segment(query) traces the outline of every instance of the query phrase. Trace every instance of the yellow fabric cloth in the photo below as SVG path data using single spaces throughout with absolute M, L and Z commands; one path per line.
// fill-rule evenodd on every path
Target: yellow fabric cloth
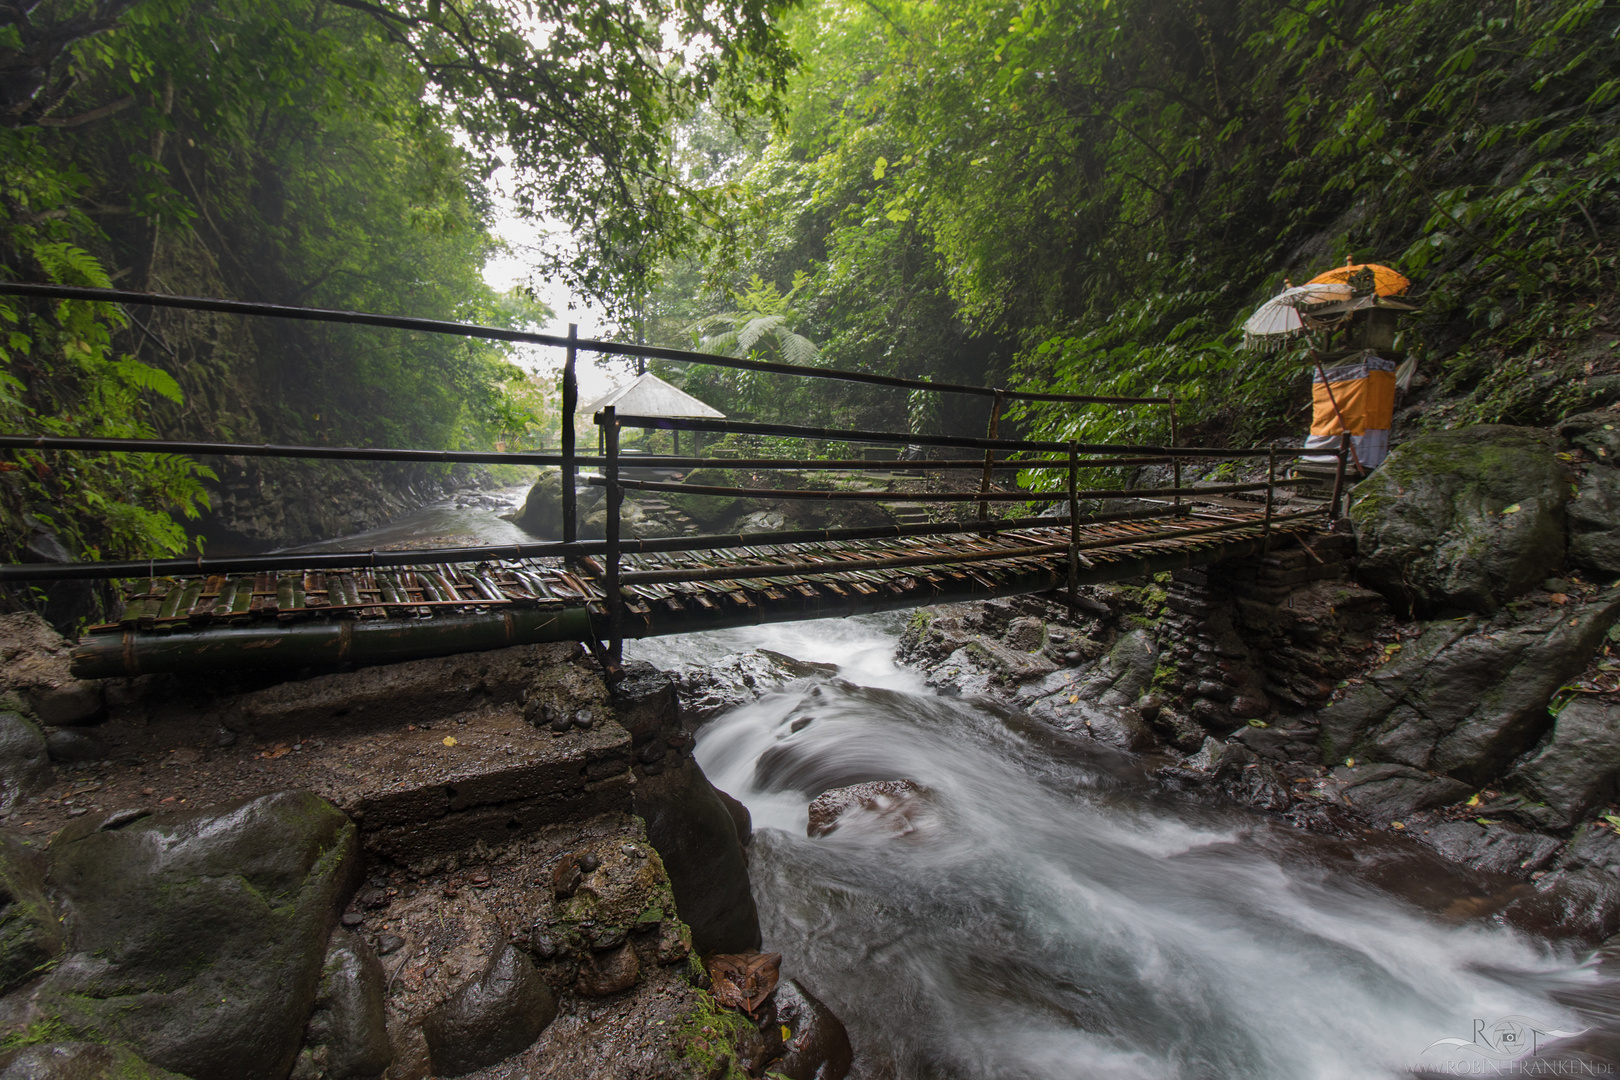
M 1367 369 L 1356 378 L 1334 379 L 1324 384 L 1320 377 L 1313 380 L 1313 419 L 1310 432 L 1314 436 L 1342 435 L 1346 427 L 1353 436 L 1360 436 L 1370 429 L 1383 430 L 1391 427 L 1396 384 L 1393 372 Z

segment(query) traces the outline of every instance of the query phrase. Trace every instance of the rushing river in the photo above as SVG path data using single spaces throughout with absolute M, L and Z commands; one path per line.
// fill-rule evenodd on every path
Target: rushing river
M 716 633 L 638 643 L 633 653 L 665 667 L 761 647 L 838 667 L 838 676 L 801 681 L 714 719 L 700 733 L 696 754 L 709 778 L 748 805 L 757 829 L 749 860 L 767 948 L 785 953 L 784 970 L 824 998 L 851 1028 L 859 1076 L 908 1078 L 1357 1078 L 1414 1075 L 1530 1075 L 1545 1055 L 1518 1063 L 1478 1048 L 1512 1035 L 1538 1043 L 1593 1027 L 1608 995 L 1597 966 L 1470 917 L 1493 902 L 1487 887 L 1398 838 L 1332 841 L 1238 809 L 1216 809 L 1163 793 L 1128 759 L 1036 729 L 990 703 L 934 694 L 892 660 L 900 620 L 875 616 Z M 819 791 L 871 779 L 912 779 L 927 790 L 906 819 L 858 814 L 827 837 L 807 837 L 807 805 Z
M 1545 1052 L 1514 1062 L 1513 1042 L 1535 1047 L 1585 1029 L 1583 1047 L 1604 1054 L 1620 1046 L 1620 997 L 1597 963 L 1495 927 L 1477 916 L 1501 905 L 1503 884 L 1468 875 L 1400 837 L 1330 840 L 1236 808 L 1219 809 L 1162 791 L 1138 762 L 1083 740 L 1047 731 L 990 702 L 935 694 L 893 660 L 903 616 L 877 616 L 734 630 L 632 643 L 628 652 L 667 668 L 761 648 L 836 667 L 838 675 L 802 680 L 712 720 L 699 735 L 696 754 L 710 780 L 748 805 L 756 827 L 749 863 L 767 948 L 784 953 L 784 971 L 826 1000 L 850 1028 L 862 1080 L 1157 1080 L 1340 1080 L 1421 1075 L 1617 1075 L 1620 1065 L 1580 1063 Z M 482 501 L 470 494 L 444 500 L 371 532 L 317 548 L 532 540 L 497 515 L 523 499 L 517 487 Z M 904 818 L 854 814 L 829 836 L 807 837 L 808 803 L 822 790 L 877 779 L 910 779 L 926 789 Z

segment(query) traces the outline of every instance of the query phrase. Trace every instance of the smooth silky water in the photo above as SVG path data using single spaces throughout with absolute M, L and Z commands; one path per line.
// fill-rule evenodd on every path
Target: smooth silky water
M 992 703 L 937 694 L 892 659 L 904 616 L 878 616 L 735 630 L 633 643 L 629 653 L 669 669 L 759 647 L 838 667 L 838 675 L 799 681 L 710 721 L 699 734 L 695 755 L 712 782 L 748 805 L 756 828 L 749 864 L 767 948 L 784 953 L 784 974 L 801 980 L 844 1018 L 857 1049 L 856 1076 L 918 1078 L 1357 1078 L 1412 1075 L 1414 1068 L 1483 1076 L 1511 1064 L 1436 1040 L 1472 1040 L 1477 1024 L 1524 1017 L 1542 1031 L 1574 1032 L 1594 1027 L 1591 1005 L 1610 993 L 1597 965 L 1468 916 L 1497 902 L 1486 885 L 1401 838 L 1331 839 L 1237 808 L 1216 808 L 1162 791 L 1139 763 L 1084 740 L 1044 730 Z M 904 778 L 928 789 L 905 816 L 856 813 L 825 838 L 807 838 L 808 803 L 821 790 L 870 780 Z

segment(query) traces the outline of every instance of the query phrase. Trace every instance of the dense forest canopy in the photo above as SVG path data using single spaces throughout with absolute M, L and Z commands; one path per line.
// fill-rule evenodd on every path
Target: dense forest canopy
M 1090 393 L 1180 395 L 1199 438 L 1251 439 L 1298 433 L 1303 392 L 1298 356 L 1242 352 L 1239 324 L 1281 284 L 1353 258 L 1392 262 L 1413 278 L 1424 308 L 1400 342 L 1451 399 L 1422 422 L 1545 422 L 1576 398 L 1566 364 L 1605 365 L 1584 351 L 1595 328 L 1614 316 L 1615 238 L 1620 222 L 1620 7 L 1611 0 L 1327 0 L 801 1 L 598 0 L 574 5 L 497 0 L 43 0 L 0 8 L 0 264 L 9 276 L 518 324 L 544 317 L 529 294 L 495 295 L 478 274 L 493 244 L 489 174 L 510 165 L 520 213 L 564 222 L 571 236 L 535 267 L 615 314 L 626 337 L 886 373 Z M 0 416 L 7 429 L 467 447 L 534 435 L 540 398 L 496 346 L 318 326 L 277 326 L 185 314 L 7 301 Z M 174 458 L 85 460 L 70 477 L 27 455 L 8 460 L 7 528 L 48 506 L 82 553 L 156 553 L 185 545 L 184 514 L 207 496 L 202 469 Z M 985 404 L 666 364 L 663 372 L 734 416 L 973 432 Z M 1161 437 L 1163 413 L 1035 407 L 1013 417 L 1028 432 L 1073 439 Z
M 763 4 L 445 2 L 375 4 L 360 0 L 45 0 L 0 8 L 0 263 L 8 277 L 518 325 L 548 317 L 530 294 L 495 295 L 479 274 L 493 246 L 488 174 L 509 165 L 524 205 L 572 225 L 576 239 L 550 267 L 605 296 L 682 242 L 705 198 L 665 166 L 674 122 L 705 100 L 724 110 L 766 110 L 788 62 Z M 0 357 L 0 426 L 9 431 L 106 435 L 172 435 L 232 441 L 277 440 L 454 448 L 522 440 L 544 426 L 538 392 L 498 346 L 460 339 L 72 303 L 45 305 L 6 300 L 0 306 L 9 334 Z M 183 520 L 206 504 L 209 469 L 175 458 L 121 456 L 60 462 L 25 454 L 9 462 L 5 525 L 12 548 L 33 514 L 83 554 L 154 554 L 188 547 Z
M 1620 7 L 1598 0 L 1534 3 L 1204 0 L 895 3 L 809 2 L 786 20 L 801 59 L 784 123 L 769 133 L 747 132 L 698 164 L 717 163 L 736 234 L 692 265 L 670 268 L 669 312 L 712 315 L 769 286 L 792 290 L 794 325 L 831 365 L 1092 393 L 1183 395 L 1205 434 L 1240 439 L 1299 432 L 1303 388 L 1297 356 L 1243 354 L 1238 326 L 1255 305 L 1282 286 L 1353 258 L 1393 262 L 1414 278 L 1424 310 L 1403 341 L 1429 372 L 1473 396 L 1440 420 L 1546 421 L 1526 373 L 1613 313 L 1620 146 Z M 1160 437 L 1164 416 L 1096 408 L 1029 410 L 1028 429 L 1058 437 Z M 919 403 L 852 395 L 844 407 L 869 422 L 940 423 Z M 693 373 L 709 393 L 746 408 L 763 395 L 744 384 Z M 691 280 L 708 280 L 713 293 L 691 308 Z

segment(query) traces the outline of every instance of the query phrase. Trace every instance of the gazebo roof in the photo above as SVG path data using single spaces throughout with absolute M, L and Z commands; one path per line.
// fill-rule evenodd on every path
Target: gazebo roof
M 725 414 L 652 374 L 647 372 L 628 385 L 618 388 L 580 408 L 581 413 L 593 415 L 610 406 L 625 414 L 659 417 L 724 419 Z

